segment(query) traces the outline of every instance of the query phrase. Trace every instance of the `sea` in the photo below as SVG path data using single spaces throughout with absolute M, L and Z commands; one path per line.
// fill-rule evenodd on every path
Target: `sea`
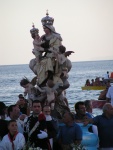
M 70 86 L 66 91 L 66 96 L 68 100 L 70 109 L 74 110 L 74 105 L 77 101 L 92 100 L 97 100 L 99 95 L 101 91 L 99 90 L 82 90 L 81 87 L 84 86 L 87 79 L 91 80 L 92 79 L 96 79 L 94 78 L 98 77 L 102 78 L 105 75 L 108 70 L 110 74 L 112 71 L 113 73 L 113 60 L 104 60 L 102 61 L 86 61 L 76 62 L 72 62 L 72 68 L 70 72 L 69 71 L 69 76 L 68 80 L 70 84 Z M 35 78 L 35 74 L 30 69 L 28 64 L 22 64 L 20 65 L 0 65 L 0 101 L 2 101 L 8 106 L 17 102 L 19 93 L 20 94 L 23 94 L 24 90 L 20 85 L 20 80 L 25 77 L 27 77 L 30 81 L 34 76 Z M 93 113 L 96 115 L 100 114 L 102 110 L 96 108 L 96 109 L 93 110 Z

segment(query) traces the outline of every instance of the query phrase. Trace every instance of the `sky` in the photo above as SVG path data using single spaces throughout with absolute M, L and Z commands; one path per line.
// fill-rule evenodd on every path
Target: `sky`
M 32 29 L 32 23 L 34 23 L 36 28 L 38 28 L 40 36 L 44 34 L 43 27 L 42 29 L 41 19 L 46 16 L 46 10 L 48 10 L 49 16 L 54 18 L 54 23 L 53 25 L 58 33 L 60 33 L 63 39 L 62 43 L 66 48 L 67 51 L 70 50 L 75 52 L 69 58 L 72 62 L 83 61 L 107 60 L 113 60 L 113 0 L 0 0 L 0 59 L 0 65 L 28 64 L 31 59 L 35 56 L 32 54 L 33 44 L 32 45 L 33 40 L 30 34 L 30 29 Z

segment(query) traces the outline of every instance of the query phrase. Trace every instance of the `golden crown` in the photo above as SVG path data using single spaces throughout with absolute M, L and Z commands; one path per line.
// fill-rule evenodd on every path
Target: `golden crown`
M 53 25 L 54 21 L 54 18 L 50 17 L 49 16 L 48 10 L 47 9 L 46 16 L 47 17 L 43 17 L 41 21 L 42 23 L 42 25 Z

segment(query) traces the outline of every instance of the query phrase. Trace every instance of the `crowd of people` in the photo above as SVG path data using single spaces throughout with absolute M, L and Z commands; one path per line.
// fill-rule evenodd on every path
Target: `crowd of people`
M 19 96 L 19 100 L 17 100 L 16 104 L 11 105 L 7 107 L 6 106 L 3 102 L 0 102 L 0 119 L 0 150 L 26 150 L 31 148 L 32 150 L 36 148 L 38 148 L 48 150 L 73 150 L 74 147 L 82 145 L 81 144 L 83 139 L 83 133 L 82 129 L 79 125 L 79 123 L 82 123 L 83 125 L 87 125 L 88 123 L 93 124 L 88 128 L 89 132 L 94 133 L 97 137 L 98 144 L 96 145 L 97 149 L 100 148 L 100 150 L 113 150 L 113 144 L 112 140 L 113 134 L 112 130 L 113 126 L 113 107 L 110 103 L 106 103 L 103 107 L 103 111 L 102 115 L 93 116 L 92 111 L 92 104 L 90 100 L 76 102 L 74 107 L 74 111 L 70 111 L 64 110 L 66 111 L 62 114 L 62 118 L 60 119 L 53 117 L 51 111 L 52 111 L 50 106 L 48 105 L 43 105 L 42 107 L 41 101 L 37 100 L 32 101 L 32 112 L 28 112 L 29 108 L 26 101 L 22 95 L 21 93 Z
M 107 80 L 103 78 L 102 77 L 101 81 L 99 77 L 94 78 L 96 79 L 91 79 L 91 82 L 88 78 L 86 81 L 85 86 L 108 86 L 106 85 L 110 82 L 107 78 Z
M 100 79 L 100 77 L 96 77 L 95 79 L 91 79 L 91 82 L 88 78 L 86 81 L 85 86 L 107 86 L 107 85 L 109 81 L 109 72 L 107 71 L 108 72 L 104 75 L 105 76 Z

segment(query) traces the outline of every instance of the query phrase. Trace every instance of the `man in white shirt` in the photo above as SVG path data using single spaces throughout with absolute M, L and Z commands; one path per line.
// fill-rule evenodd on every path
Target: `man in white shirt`
M 104 79 L 109 79 L 109 72 L 107 71 L 108 72 L 104 75 Z

